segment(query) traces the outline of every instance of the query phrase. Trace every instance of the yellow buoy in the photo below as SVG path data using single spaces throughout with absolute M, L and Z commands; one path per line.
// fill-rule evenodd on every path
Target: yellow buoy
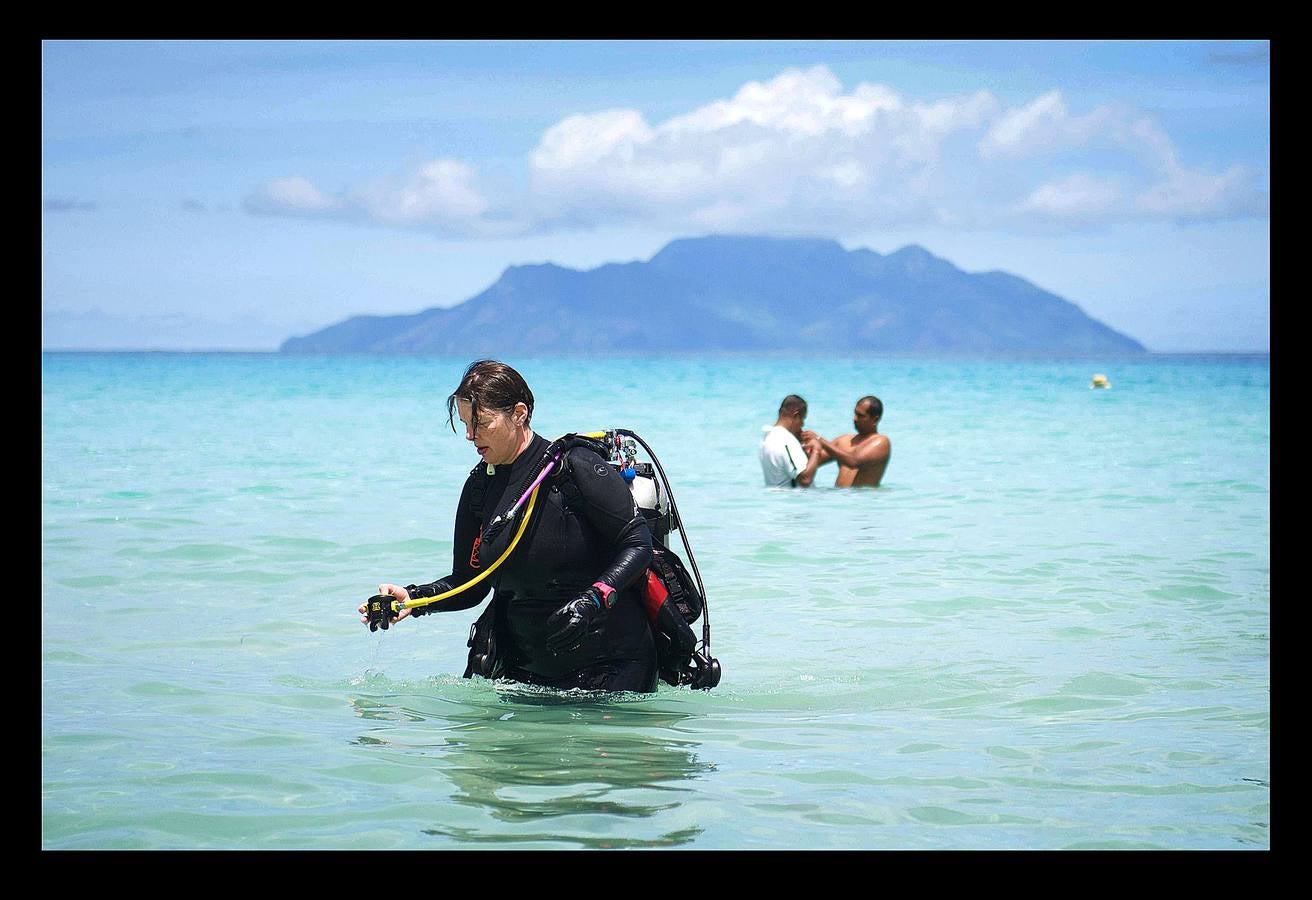
M 1105 389 L 1110 388 L 1110 384 L 1105 374 L 1095 374 L 1092 379 L 1090 387 L 1094 389 Z

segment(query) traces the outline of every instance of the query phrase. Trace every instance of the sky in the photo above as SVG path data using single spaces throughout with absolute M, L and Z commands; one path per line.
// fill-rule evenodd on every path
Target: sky
M 968 272 L 1005 270 L 1075 303 L 1086 313 L 1158 352 L 1269 352 L 1270 319 L 1270 43 L 1252 41 L 520 41 L 42 41 L 41 46 L 41 292 L 43 349 L 265 350 L 357 314 L 394 315 L 459 304 L 492 285 L 509 266 L 547 262 L 578 269 L 648 259 L 673 239 L 717 233 L 821 237 L 886 254 L 915 243 Z

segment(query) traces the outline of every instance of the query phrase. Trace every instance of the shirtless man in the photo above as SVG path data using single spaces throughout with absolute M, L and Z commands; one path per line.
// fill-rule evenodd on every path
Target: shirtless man
M 840 466 L 834 487 L 879 486 L 892 452 L 889 437 L 878 433 L 877 428 L 883 412 L 882 402 L 875 396 L 864 396 L 855 404 L 853 425 L 857 433 L 837 437 L 831 442 L 815 434 L 808 450 L 819 447 L 821 464 L 836 460 Z

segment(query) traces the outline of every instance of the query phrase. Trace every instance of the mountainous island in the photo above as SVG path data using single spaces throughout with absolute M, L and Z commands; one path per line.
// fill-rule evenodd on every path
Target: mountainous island
M 480 355 L 582 351 L 600 353 L 751 351 L 1145 353 L 1143 345 L 1087 316 L 1078 306 L 1019 277 L 999 271 L 969 273 L 913 244 L 885 256 L 867 249 L 847 250 L 832 240 L 723 236 L 673 240 L 648 261 L 605 265 L 584 272 L 549 264 L 510 266 L 490 288 L 455 306 L 396 316 L 356 316 L 306 336 L 290 338 L 279 348 L 286 353 L 387 352 Z

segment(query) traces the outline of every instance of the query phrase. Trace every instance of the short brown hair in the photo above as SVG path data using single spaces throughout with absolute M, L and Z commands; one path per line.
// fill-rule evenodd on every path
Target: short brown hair
M 471 403 L 471 420 L 476 423 L 481 408 L 507 413 L 513 410 L 518 403 L 524 403 L 528 411 L 524 424 L 530 423 L 534 405 L 534 397 L 522 375 L 508 365 L 491 359 L 482 359 L 471 363 L 467 368 L 458 387 L 447 397 L 448 420 L 453 432 L 458 400 L 465 400 Z

